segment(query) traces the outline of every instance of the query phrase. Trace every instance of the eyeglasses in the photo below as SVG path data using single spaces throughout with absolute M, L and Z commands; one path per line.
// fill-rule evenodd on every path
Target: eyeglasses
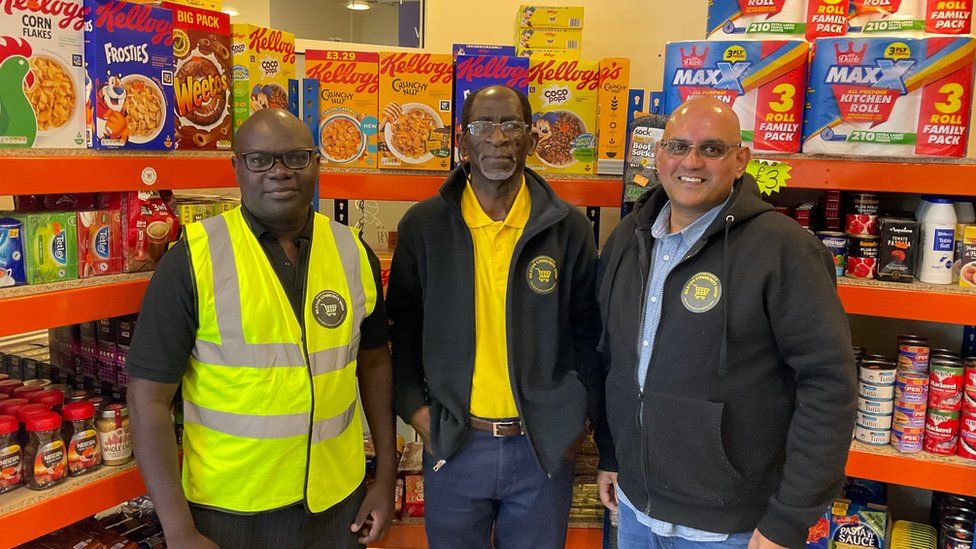
M 314 149 L 297 149 L 278 154 L 266 152 L 255 152 L 243 153 L 238 156 L 244 160 L 246 168 L 250 171 L 259 173 L 269 171 L 274 165 L 276 160 L 280 160 L 283 165 L 289 169 L 297 170 L 306 168 L 310 163 Z
M 684 158 L 689 155 L 692 149 L 696 149 L 698 153 L 702 158 L 709 159 L 719 159 L 723 158 L 733 149 L 741 147 L 741 142 L 732 144 L 727 143 L 720 141 L 706 141 L 696 145 L 683 140 L 673 139 L 660 142 L 661 147 L 671 156 L 675 158 Z
M 482 120 L 469 123 L 467 129 L 470 134 L 475 137 L 488 137 L 493 135 L 496 127 L 500 127 L 502 134 L 506 137 L 514 139 L 525 134 L 529 127 L 525 122 L 514 120 L 497 123 L 497 122 Z

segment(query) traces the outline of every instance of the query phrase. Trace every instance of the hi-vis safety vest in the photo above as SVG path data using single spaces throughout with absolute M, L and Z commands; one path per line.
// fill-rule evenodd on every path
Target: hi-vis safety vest
M 372 312 L 378 295 L 367 254 L 355 230 L 315 213 L 303 308 L 305 335 L 263 249 L 238 209 L 186 226 L 186 235 L 196 288 L 199 327 L 183 385 L 184 411 L 184 444 L 183 489 L 189 502 L 243 514 L 272 510 L 305 500 L 311 512 L 322 512 L 349 496 L 363 481 L 365 470 L 362 424 L 357 399 L 356 361 L 362 320 Z

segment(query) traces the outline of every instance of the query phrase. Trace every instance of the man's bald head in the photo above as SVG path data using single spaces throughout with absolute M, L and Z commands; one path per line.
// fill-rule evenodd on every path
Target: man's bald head
M 707 125 L 711 134 L 715 137 L 729 143 L 735 143 L 740 141 L 740 122 L 738 116 L 727 103 L 710 96 L 697 96 L 689 99 L 677 107 L 669 118 L 665 128 L 664 139 L 671 139 L 678 130 L 685 127 L 689 120 L 695 120 L 697 124 Z
M 306 125 L 289 111 L 277 108 L 257 110 L 240 127 L 234 135 L 233 151 L 238 154 L 255 150 L 270 151 L 274 149 L 276 143 L 288 141 L 288 150 L 298 147 L 313 148 L 314 144 L 311 133 Z

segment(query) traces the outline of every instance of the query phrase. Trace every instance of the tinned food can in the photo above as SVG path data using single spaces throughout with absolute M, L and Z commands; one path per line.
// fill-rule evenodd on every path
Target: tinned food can
M 895 383 L 896 377 L 896 368 L 895 363 L 891 362 L 876 360 L 862 360 L 859 370 L 859 377 L 861 381 L 883 385 L 891 385 Z
M 864 381 L 859 381 L 859 396 L 866 398 L 879 400 L 892 399 L 895 392 L 895 386 L 891 384 L 877 384 Z
M 903 335 L 898 338 L 898 359 L 897 361 L 899 370 L 922 372 L 928 372 L 930 349 L 928 339 L 913 335 Z
M 848 213 L 845 218 L 845 233 L 851 236 L 858 237 L 878 236 L 878 216 L 874 214 L 868 214 Z
M 925 427 L 927 414 L 926 408 L 923 404 L 920 409 L 909 407 L 896 405 L 893 415 L 893 420 L 896 425 L 904 427 L 920 429 Z
M 960 413 L 937 410 L 928 410 L 925 429 L 925 438 L 923 448 L 927 452 L 939 455 L 955 455 L 959 434 L 959 423 Z
M 856 424 L 860 425 L 872 430 L 890 430 L 892 423 L 892 414 L 886 414 L 888 415 L 866 413 L 858 410 L 856 416 Z
M 874 429 L 861 425 L 856 425 L 854 432 L 855 439 L 866 444 L 880 446 L 888 444 L 890 439 L 890 429 Z
M 893 413 L 894 407 L 894 399 L 873 399 L 862 397 L 858 397 L 858 410 L 865 413 L 880 415 L 889 415 Z
M 832 231 L 820 231 L 815 234 L 831 253 L 834 260 L 836 275 L 838 277 L 842 277 L 845 271 L 848 245 L 848 238 L 844 233 Z
M 929 388 L 928 405 L 930 409 L 953 411 L 961 411 L 964 382 L 964 369 L 961 361 L 940 357 L 936 357 L 931 360 L 929 376 Z
M 903 428 L 894 423 L 891 430 L 891 444 L 894 448 L 903 453 L 917 453 L 923 450 L 924 428 L 920 429 Z
M 849 244 L 847 262 L 845 272 L 845 276 L 853 278 L 860 278 L 869 279 L 874 278 L 874 274 L 877 266 L 879 251 L 879 241 L 878 237 L 850 237 Z
M 942 519 L 940 526 L 940 538 L 939 549 L 969 549 L 973 546 L 974 538 L 974 526 L 969 515 L 949 515 Z
M 895 393 L 896 400 L 905 403 L 927 403 L 928 399 L 928 375 L 923 373 L 904 371 L 899 371 L 896 376 Z
M 878 193 L 871 193 L 863 192 L 861 193 L 853 193 L 850 195 L 851 199 L 852 210 L 858 214 L 868 214 L 877 215 L 880 201 Z

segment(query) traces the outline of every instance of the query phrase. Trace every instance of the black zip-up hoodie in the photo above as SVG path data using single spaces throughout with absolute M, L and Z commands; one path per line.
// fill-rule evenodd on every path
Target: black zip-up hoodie
M 760 199 L 753 177 L 746 175 L 735 183 L 731 200 L 665 280 L 661 316 L 643 392 L 637 382 L 638 348 L 653 245 L 651 226 L 668 199 L 661 186 L 646 193 L 613 232 L 602 252 L 598 289 L 604 327 L 599 349 L 604 353 L 606 421 L 597 421 L 597 440 L 601 454 L 601 470 L 618 470 L 618 484 L 635 507 L 655 518 L 697 529 L 727 533 L 748 532 L 757 527 L 768 539 L 787 547 L 803 547 L 809 528 L 842 488 L 856 409 L 856 375 L 848 322 L 836 292 L 835 268 L 831 255 L 816 238 Z M 696 295 L 695 288 L 715 291 L 702 272 L 714 275 L 721 285 L 718 301 L 708 310 L 710 296 Z
M 531 201 L 530 217 L 514 250 L 509 273 L 506 305 L 509 373 L 517 406 L 531 444 L 545 472 L 552 474 L 583 429 L 587 413 L 587 402 L 597 402 L 601 363 L 595 347 L 600 333 L 595 287 L 597 257 L 591 226 L 581 212 L 562 201 L 539 175 L 526 168 L 525 178 Z M 438 195 L 412 206 L 400 222 L 387 293 L 388 314 L 392 322 L 392 344 L 396 411 L 407 422 L 420 406 L 430 405 L 431 429 L 430 453 L 438 460 L 447 460 L 460 449 L 467 434 L 475 348 L 474 257 L 472 236 L 461 215 L 460 199 L 467 180 L 465 165 L 451 173 Z M 554 263 L 555 272 L 540 280 L 539 269 L 549 270 Z

